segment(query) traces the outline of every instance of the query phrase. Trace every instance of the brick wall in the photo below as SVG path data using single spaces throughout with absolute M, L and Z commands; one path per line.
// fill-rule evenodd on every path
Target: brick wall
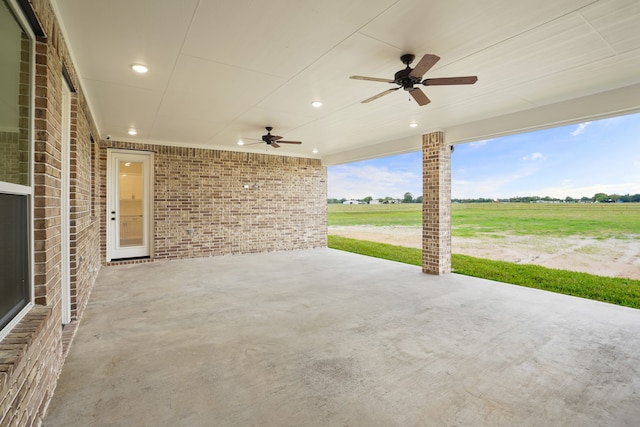
M 154 231 L 155 260 L 310 248 L 327 246 L 326 197 L 326 169 L 319 160 L 260 154 L 128 143 L 113 141 L 101 141 L 101 178 L 105 183 L 107 148 L 128 148 L 154 152 Z M 102 210 L 106 210 L 106 184 L 101 186 Z M 103 256 L 106 260 L 106 229 L 103 229 Z M 101 222 L 106 228 L 106 220 Z
M 62 69 L 64 64 L 73 82 L 78 82 L 77 77 L 48 0 L 30 0 L 35 14 L 47 37 L 38 39 L 35 47 L 36 57 L 34 128 L 33 200 L 34 212 L 33 224 L 34 236 L 34 306 L 0 343 L 0 425 L 38 425 L 53 392 L 63 361 L 63 349 L 61 315 L 61 165 Z M 98 164 L 90 158 L 98 153 L 91 148 L 91 135 L 97 134 L 81 88 L 75 83 L 78 90 L 74 97 L 72 112 L 71 147 L 71 182 L 70 188 L 71 210 L 71 260 L 72 317 L 76 319 L 81 316 L 99 268 L 99 220 L 90 215 L 92 198 L 99 181 L 92 177 L 91 165 Z M 21 145 L 29 136 L 21 133 L 18 137 Z M 22 173 L 31 169 L 26 165 L 21 168 Z M 28 97 L 21 87 L 21 97 Z
M 423 241 L 422 262 L 423 272 L 438 275 L 451 272 L 451 147 L 444 142 L 444 134 L 440 132 L 434 132 L 423 136 L 422 152 L 423 156 Z
M 59 317 L 53 316 L 51 307 L 35 306 L 7 336 L 0 342 L 0 410 L 0 426 L 25 426 L 38 425 L 42 414 L 53 393 L 60 367 Z
M 95 214 L 95 206 L 97 202 L 96 175 L 98 150 L 92 136 L 95 132 L 86 105 L 83 109 L 79 104 L 79 94 L 73 94 L 71 105 L 70 160 L 70 198 L 70 281 L 71 303 L 71 320 L 77 322 L 87 304 L 92 286 L 96 279 L 101 265 L 100 256 L 100 236 L 99 219 Z
M 68 327 L 62 331 L 61 239 L 62 147 L 70 142 L 70 251 L 72 320 L 81 319 L 100 266 L 106 259 L 106 158 L 107 146 L 155 151 L 155 184 L 154 205 L 156 221 L 154 229 L 155 259 L 170 259 L 277 250 L 288 250 L 326 246 L 327 236 L 326 209 L 326 170 L 318 160 L 254 154 L 101 141 L 98 145 L 96 128 L 49 0 L 29 0 L 45 36 L 35 43 L 36 58 L 33 165 L 25 164 L 26 156 L 20 155 L 21 175 L 32 169 L 34 184 L 34 306 L 0 343 L 0 425 L 38 425 L 54 390 L 56 381 L 62 367 L 65 345 L 69 344 Z M 63 67 L 76 90 L 72 100 L 71 133 L 69 142 L 62 141 L 62 91 Z M 23 144 L 30 135 L 18 134 L 18 145 Z
M 21 178 L 21 169 L 20 164 L 18 161 L 21 149 L 20 150 L 19 132 L 14 132 L 0 131 L 0 180 L 15 183 L 25 183 Z
M 31 53 L 31 46 L 28 38 L 23 33 L 21 45 L 21 57 L 19 83 L 19 91 L 18 102 L 19 108 L 18 119 L 18 131 L 0 131 L 0 180 L 25 185 L 29 185 L 29 174 L 30 170 L 29 159 L 29 136 L 28 129 L 30 106 L 30 96 L 31 92 L 30 83 L 30 73 L 29 60 Z

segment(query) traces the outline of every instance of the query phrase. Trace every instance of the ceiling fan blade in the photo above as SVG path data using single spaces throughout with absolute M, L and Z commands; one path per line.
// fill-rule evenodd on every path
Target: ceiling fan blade
M 383 82 L 390 83 L 394 83 L 394 80 L 379 78 L 372 77 L 358 76 L 351 76 L 348 78 L 353 79 L 369 81 Z
M 399 89 L 400 87 L 396 88 L 389 89 L 362 101 L 360 102 L 363 103 L 367 103 L 375 100 L 383 96 L 393 92 Z
M 283 143 L 288 144 L 300 144 L 303 142 L 299 141 L 289 141 L 279 140 L 278 143 L 281 144 Z
M 436 64 L 440 59 L 437 55 L 425 54 L 420 60 L 413 70 L 409 74 L 410 77 L 420 78 Z
M 279 140 L 283 137 L 282 136 L 274 135 L 270 135 L 269 137 L 270 141 L 274 141 Z
M 272 143 L 268 144 L 274 148 L 278 148 L 281 146 L 279 145 L 275 142 L 270 142 Z
M 409 92 L 410 94 L 419 105 L 422 106 L 429 104 L 431 102 L 430 100 L 422 90 L 418 88 L 415 88 Z
M 424 86 L 445 85 L 453 85 L 474 84 L 478 80 L 477 76 L 465 76 L 461 77 L 436 78 L 425 79 L 422 83 Z

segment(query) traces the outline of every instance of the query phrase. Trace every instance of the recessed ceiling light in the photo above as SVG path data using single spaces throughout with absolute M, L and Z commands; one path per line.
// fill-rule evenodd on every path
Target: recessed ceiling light
M 131 166 L 131 162 L 126 162 L 124 165 L 128 167 Z
M 238 140 L 237 143 L 237 145 L 244 145 L 244 141 L 240 140 Z
M 143 74 L 148 72 L 148 67 L 145 66 L 141 64 L 135 64 L 131 65 L 131 67 L 134 71 L 138 73 Z
M 418 126 L 418 124 L 416 123 L 412 123 L 408 125 L 412 128 L 414 128 Z
M 318 151 L 315 147 L 312 151 L 314 154 L 318 153 Z
M 136 135 L 137 134 L 137 130 L 132 128 L 130 130 L 129 128 L 128 134 L 132 136 Z
M 318 108 L 322 106 L 324 104 L 320 101 L 315 101 L 311 102 L 311 105 L 316 108 Z

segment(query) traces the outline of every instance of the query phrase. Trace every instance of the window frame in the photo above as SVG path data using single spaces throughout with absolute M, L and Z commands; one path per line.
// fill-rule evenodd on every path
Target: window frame
M 5 0 L 5 3 L 11 11 L 17 23 L 29 38 L 30 42 L 30 57 L 29 96 L 28 141 L 29 185 L 24 185 L 0 181 L 0 192 L 6 194 L 27 195 L 28 213 L 27 223 L 29 240 L 27 252 L 29 273 L 29 301 L 0 331 L 0 340 L 4 339 L 6 336 L 29 311 L 34 305 L 35 292 L 34 283 L 34 147 L 35 100 L 36 38 L 33 29 L 16 0 Z

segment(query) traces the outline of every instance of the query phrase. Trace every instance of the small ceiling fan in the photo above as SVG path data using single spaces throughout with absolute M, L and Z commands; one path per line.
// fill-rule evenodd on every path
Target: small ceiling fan
M 388 79 L 360 76 L 350 76 L 351 79 L 373 81 L 389 83 L 395 83 L 399 87 L 392 88 L 364 100 L 360 103 L 368 103 L 397 90 L 401 88 L 408 92 L 420 106 L 428 105 L 431 101 L 421 89 L 413 86 L 420 84 L 426 86 L 474 84 L 477 80 L 477 76 L 452 77 L 440 78 L 428 78 L 423 80 L 424 74 L 432 68 L 441 58 L 431 54 L 425 54 L 413 69 L 410 65 L 416 57 L 412 54 L 403 54 L 400 59 L 407 67 L 396 72 L 393 79 Z
M 268 126 L 264 128 L 267 130 L 267 134 L 261 136 L 261 141 L 252 144 L 263 143 L 263 142 L 270 146 L 274 148 L 278 148 L 281 146 L 278 144 L 302 144 L 302 141 L 288 141 L 282 140 L 282 136 L 274 135 L 270 134 L 273 128 L 274 127 Z M 251 138 L 245 138 L 248 139 L 253 139 Z

